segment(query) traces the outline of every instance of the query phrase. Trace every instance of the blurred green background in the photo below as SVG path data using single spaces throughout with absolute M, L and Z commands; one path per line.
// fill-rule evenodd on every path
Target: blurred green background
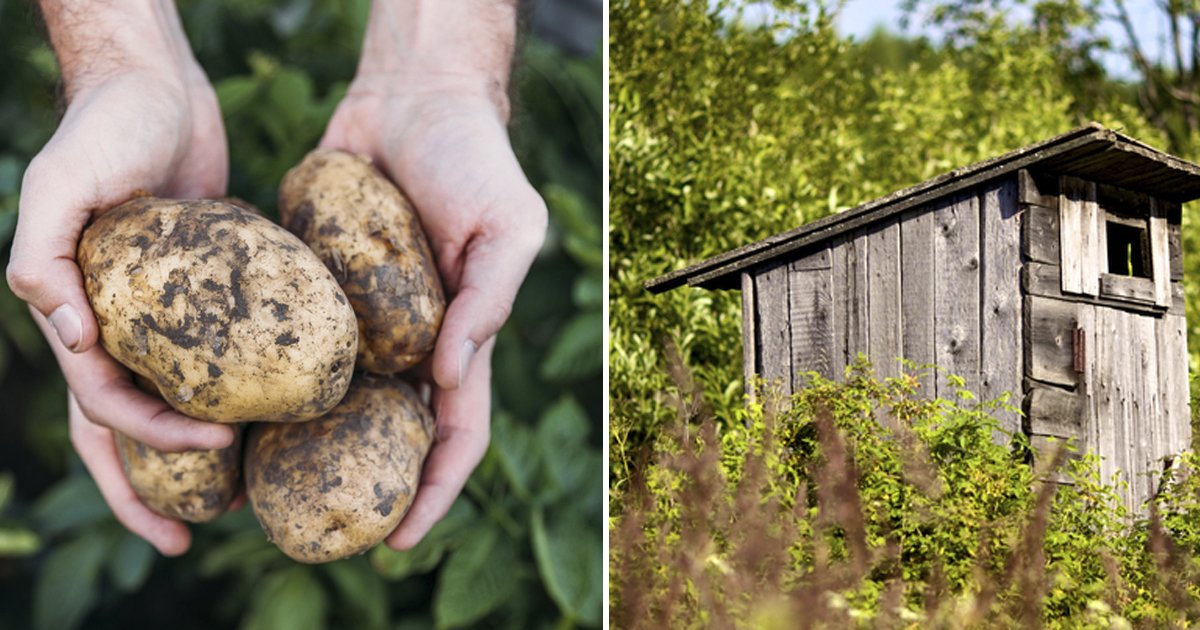
M 64 384 L 45 342 L 6 285 L 0 285 L 0 628 L 254 628 L 597 627 L 602 610 L 602 379 L 601 60 L 597 53 L 581 59 L 530 35 L 521 42 L 514 77 L 513 140 L 528 177 L 548 201 L 551 216 L 549 236 L 498 339 L 495 357 L 493 436 L 488 454 L 449 515 L 412 553 L 395 553 L 381 547 L 363 556 L 318 567 L 294 564 L 267 542 L 248 508 L 192 530 L 196 541 L 185 557 L 166 560 L 117 524 L 68 443 Z M 274 214 L 276 185 L 284 172 L 314 146 L 353 72 L 369 1 L 299 0 L 289 1 L 182 1 L 179 8 L 197 56 L 217 88 L 230 140 L 231 192 Z M 7 263 L 23 169 L 54 130 L 59 113 L 56 64 L 30 2 L 0 0 L 0 263 Z

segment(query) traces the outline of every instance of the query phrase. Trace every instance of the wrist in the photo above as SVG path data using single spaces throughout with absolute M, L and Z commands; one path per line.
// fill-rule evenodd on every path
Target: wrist
M 509 106 L 507 90 L 516 33 L 516 2 L 511 0 L 375 0 L 372 5 L 358 70 L 351 91 L 379 96 L 410 95 L 454 95 L 469 98 L 485 98 L 491 103 L 502 121 L 507 121 Z
M 207 81 L 192 54 L 174 5 L 170 0 L 125 0 L 113 3 L 82 0 L 42 0 L 41 5 L 52 45 L 58 58 L 68 103 L 76 95 L 120 75 L 135 74 L 151 76 L 184 92 L 198 81 Z

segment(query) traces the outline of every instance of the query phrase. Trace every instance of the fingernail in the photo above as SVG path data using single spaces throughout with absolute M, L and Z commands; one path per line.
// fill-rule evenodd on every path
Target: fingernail
M 82 341 L 83 333 L 82 321 L 77 311 L 67 303 L 59 307 L 50 315 L 48 319 L 64 346 L 73 352 L 77 350 Z
M 420 382 L 418 385 L 418 393 L 420 398 L 425 405 L 429 405 L 431 400 L 432 388 L 430 384 L 426 382 Z
M 458 386 L 461 387 L 465 379 L 467 370 L 471 361 L 477 350 L 476 344 L 470 340 L 464 342 L 460 355 L 459 368 Z

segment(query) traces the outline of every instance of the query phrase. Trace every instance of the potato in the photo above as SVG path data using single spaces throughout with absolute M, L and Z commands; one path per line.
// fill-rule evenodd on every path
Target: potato
M 168 518 L 196 523 L 213 521 L 226 511 L 237 491 L 241 470 L 241 450 L 244 425 L 233 425 L 234 439 L 230 446 L 223 449 L 203 450 L 170 453 L 157 450 L 114 430 L 117 449 L 125 474 L 139 500 L 153 511 Z M 134 376 L 138 387 L 149 394 L 159 395 L 152 383 L 139 375 Z
M 139 499 L 153 511 L 168 518 L 196 523 L 212 521 L 225 512 L 237 491 L 240 474 L 242 435 L 242 425 L 234 425 L 235 439 L 231 445 L 223 449 L 191 451 L 172 453 L 159 451 L 118 432 L 114 432 L 118 451 L 126 476 Z
M 84 232 L 77 253 L 90 303 L 99 321 L 102 346 L 119 362 L 150 379 L 172 407 L 189 416 L 214 422 L 297 421 L 318 417 L 334 406 L 349 388 L 357 342 L 357 325 L 347 299 L 323 263 L 296 237 L 257 214 L 220 201 L 178 201 L 141 197 L 101 214 Z
M 382 541 L 397 525 L 409 507 L 418 485 L 421 467 L 433 441 L 433 416 L 411 387 L 397 378 L 360 374 L 356 376 L 346 397 L 331 413 L 317 420 L 299 424 L 255 424 L 248 431 L 244 470 L 249 501 L 268 538 L 286 554 L 299 562 L 321 563 L 363 553 Z
M 358 369 L 381 374 L 393 374 L 415 365 L 432 352 L 445 309 L 445 296 L 429 245 L 414 210 L 404 195 L 365 158 L 335 150 L 319 149 L 312 152 L 285 176 L 278 192 L 281 223 L 311 247 L 334 274 L 349 298 L 359 321 Z

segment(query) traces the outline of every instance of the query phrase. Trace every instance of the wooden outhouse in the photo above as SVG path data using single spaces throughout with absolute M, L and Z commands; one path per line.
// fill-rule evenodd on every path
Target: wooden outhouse
M 963 377 L 967 388 L 988 400 L 1010 391 L 1025 414 L 999 413 L 1000 425 L 1010 432 L 1025 431 L 1038 449 L 1051 437 L 1075 438 L 1080 447 L 1099 453 L 1105 480 L 1119 469 L 1131 486 L 1124 499 L 1134 509 L 1153 493 L 1164 466 L 1190 443 L 1188 371 L 1181 257 L 1181 203 L 1200 197 L 1200 168 L 1094 123 L 1073 131 L 933 179 L 857 207 L 722 254 L 647 282 L 648 290 L 659 292 L 685 285 L 742 291 L 744 362 L 748 384 L 756 373 L 788 393 L 802 386 L 807 370 L 838 379 L 861 352 L 883 377 L 900 373 L 899 358 L 944 369 L 927 376 L 921 390 L 932 396 L 954 397 L 948 373 Z

